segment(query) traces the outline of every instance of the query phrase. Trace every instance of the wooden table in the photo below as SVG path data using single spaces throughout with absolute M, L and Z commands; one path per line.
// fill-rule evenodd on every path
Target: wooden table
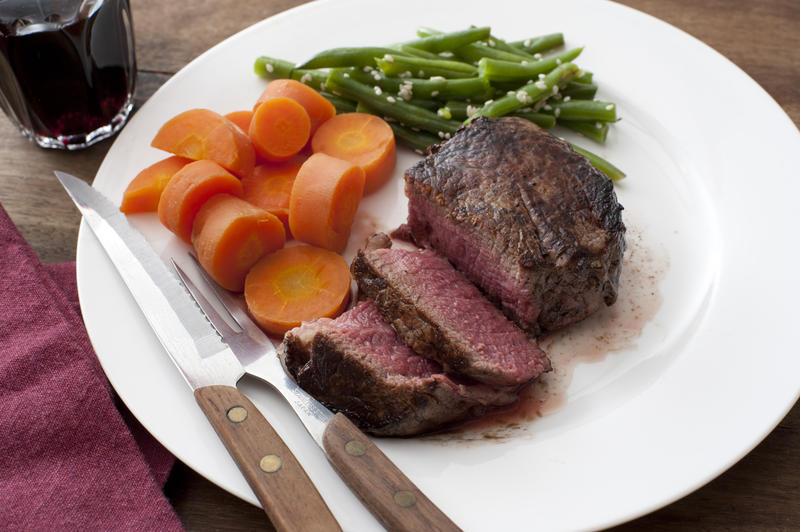
M 619 530 L 720 530 L 800 529 L 800 406 L 795 406 L 770 436 L 738 464 L 703 488 L 664 509 L 623 526 Z M 627 4 L 675 25 L 720 51 L 762 85 L 788 113 L 796 125 L 800 123 L 800 4 L 795 0 L 622 0 Z M 43 262 L 74 261 L 79 216 L 53 177 L 54 168 L 92 179 L 111 143 L 107 141 L 82 152 L 72 153 L 42 150 L 26 141 L 4 116 L 0 120 L 0 201 Z M 139 72 L 136 106 L 140 106 L 165 80 L 206 49 L 259 20 L 299 4 L 303 0 L 266 0 L 247 2 L 232 0 L 165 2 L 138 0 L 132 5 Z M 218 488 L 178 462 L 165 489 L 187 530 L 246 530 L 269 527 L 262 512 Z

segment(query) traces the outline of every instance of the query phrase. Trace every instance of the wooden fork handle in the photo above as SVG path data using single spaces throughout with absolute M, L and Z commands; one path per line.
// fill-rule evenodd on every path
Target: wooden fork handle
M 323 437 L 323 446 L 330 461 L 343 480 L 371 511 L 380 522 L 390 531 L 456 531 L 460 530 L 443 512 L 426 497 L 374 443 L 343 414 L 337 413 L 326 428 Z

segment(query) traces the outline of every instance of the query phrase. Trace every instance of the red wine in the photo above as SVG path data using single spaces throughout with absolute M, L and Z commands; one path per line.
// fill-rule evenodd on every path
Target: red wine
M 57 139 L 65 144 L 103 128 L 113 130 L 124 121 L 130 109 L 135 85 L 135 62 L 133 37 L 128 0 L 69 1 L 33 2 L 22 0 L 4 0 L 0 5 L 0 103 L 30 136 Z M 43 9 L 52 8 L 56 13 L 29 13 L 32 4 Z

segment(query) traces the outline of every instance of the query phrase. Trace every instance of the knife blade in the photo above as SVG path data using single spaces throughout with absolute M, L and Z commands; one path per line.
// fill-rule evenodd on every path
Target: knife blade
M 222 306 L 224 317 L 200 288 L 173 258 L 172 264 L 182 282 L 209 320 L 242 363 L 247 373 L 269 384 L 283 396 L 293 409 L 312 437 L 323 450 L 338 474 L 380 522 L 390 530 L 410 530 L 451 531 L 460 530 L 374 443 L 343 414 L 334 414 L 294 382 L 282 366 L 273 343 L 252 320 L 234 295 L 217 284 L 204 270 L 193 255 L 189 253 L 195 275 Z
M 76 177 L 56 170 L 56 176 L 80 211 L 121 276 L 160 342 L 194 393 L 194 397 L 256 495 L 275 528 L 282 531 L 301 530 L 337 531 L 341 529 L 327 505 L 296 458 L 259 410 L 235 386 L 244 373 L 242 365 L 183 286 L 147 242 L 112 202 L 95 189 Z

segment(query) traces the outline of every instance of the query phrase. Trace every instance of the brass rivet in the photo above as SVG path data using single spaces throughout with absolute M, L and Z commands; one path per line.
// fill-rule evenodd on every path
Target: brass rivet
M 271 454 L 263 456 L 259 463 L 259 466 L 263 471 L 268 473 L 272 473 L 276 472 L 280 470 L 282 466 L 282 459 L 278 456 L 274 454 Z
M 394 499 L 396 503 L 400 506 L 405 508 L 410 507 L 414 505 L 416 501 L 416 497 L 412 492 L 404 490 L 400 490 L 394 494 Z
M 245 407 L 239 406 L 233 406 L 227 410 L 226 415 L 229 420 L 234 423 L 240 423 L 246 420 L 248 416 L 248 413 Z
M 366 452 L 366 447 L 364 443 L 360 441 L 356 440 L 349 440 L 345 445 L 345 449 L 348 454 L 352 456 L 363 456 Z

